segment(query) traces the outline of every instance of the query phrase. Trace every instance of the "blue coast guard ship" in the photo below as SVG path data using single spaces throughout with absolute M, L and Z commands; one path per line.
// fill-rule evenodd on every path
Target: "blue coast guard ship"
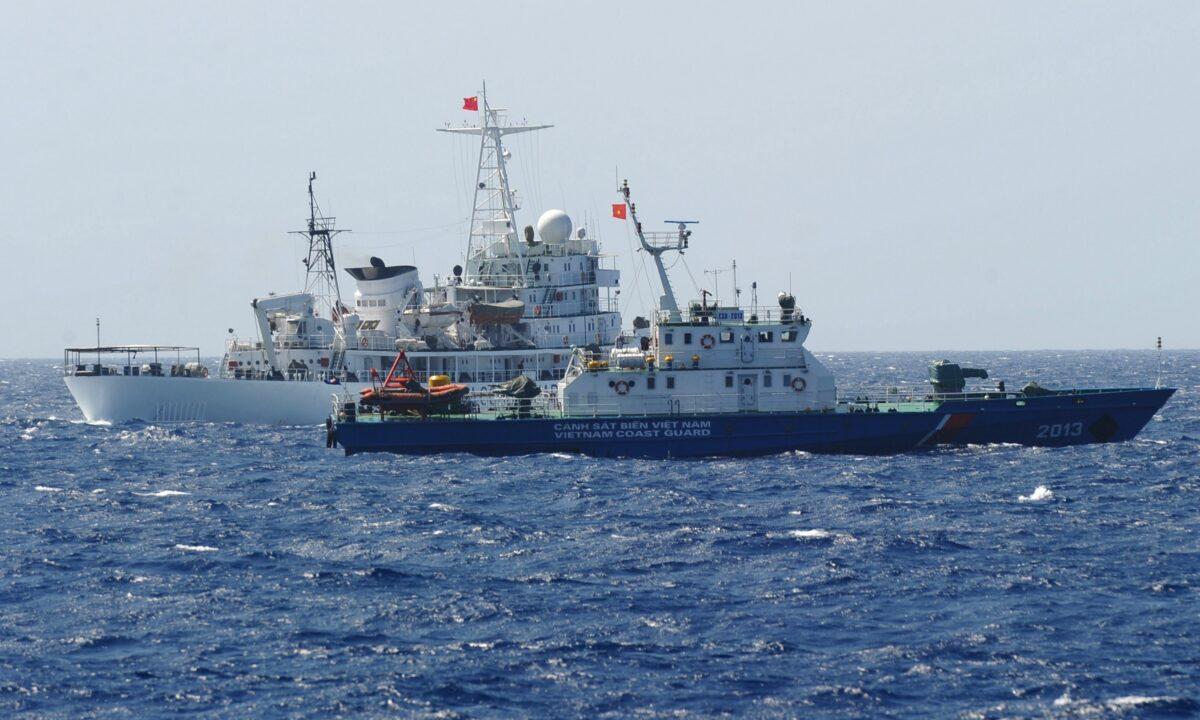
M 620 190 L 643 250 L 655 260 L 663 290 L 659 311 L 647 327 L 637 328 L 631 346 L 618 345 L 602 355 L 574 348 L 565 375 L 550 394 L 519 378 L 488 393 L 471 393 L 460 402 L 436 404 L 399 357 L 379 391 L 385 396 L 393 387 L 405 401 L 391 406 L 359 404 L 351 395 L 335 396 L 335 412 L 327 423 L 329 446 L 339 445 L 349 454 L 373 451 L 419 454 L 461 451 L 497 455 L 561 452 L 617 457 L 743 456 L 794 451 L 862 453 L 892 453 L 940 445 L 1006 443 L 1053 446 L 1122 441 L 1133 438 L 1175 392 L 1170 388 L 1125 388 L 1048 390 L 1031 383 L 1018 392 L 999 387 L 967 391 L 967 379 L 987 379 L 987 371 L 938 360 L 930 367 L 930 388 L 840 397 L 833 374 L 804 345 L 812 326 L 789 293 L 779 293 L 777 311 L 709 306 L 706 300 L 679 308 L 661 257 L 685 249 L 692 232 L 681 222 L 677 233 L 644 233 L 626 182 Z

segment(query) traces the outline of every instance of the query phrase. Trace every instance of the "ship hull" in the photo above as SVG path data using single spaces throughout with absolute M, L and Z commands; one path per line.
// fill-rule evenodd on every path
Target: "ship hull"
M 88 422 L 122 423 L 138 420 L 148 422 L 231 422 L 249 424 L 306 425 L 322 424 L 329 413 L 333 396 L 351 392 L 356 398 L 359 390 L 371 386 L 365 382 L 333 385 L 317 381 L 281 381 L 108 375 L 104 376 L 65 376 L 65 383 Z
M 944 402 L 936 410 L 915 412 L 748 413 L 685 416 L 582 418 L 542 418 L 497 420 L 432 418 L 420 420 L 337 422 L 334 439 L 349 454 L 378 451 L 408 454 L 463 452 L 487 455 L 516 455 L 549 452 L 579 453 L 596 456 L 665 458 L 766 455 L 789 451 L 874 454 L 902 452 L 941 445 L 1010 443 L 1033 446 L 1063 446 L 1131 440 L 1173 394 L 1173 389 L 1134 389 L 1019 399 L 987 399 Z
M 236 423 L 274 425 L 322 425 L 330 413 L 334 395 L 358 398 L 361 390 L 373 387 L 370 383 L 329 384 L 321 381 L 279 381 L 221 378 L 204 378 L 109 375 L 70 375 L 64 377 L 65 383 L 87 421 L 117 424 L 136 421 L 163 423 L 188 422 Z M 485 383 L 465 384 L 473 391 L 482 391 L 491 386 Z

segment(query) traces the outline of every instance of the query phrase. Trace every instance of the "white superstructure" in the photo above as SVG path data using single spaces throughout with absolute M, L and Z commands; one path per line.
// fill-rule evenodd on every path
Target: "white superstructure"
M 559 407 L 564 417 L 635 416 L 761 412 L 829 412 L 837 406 L 837 390 L 834 375 L 804 347 L 811 325 L 789 293 L 779 292 L 777 308 L 709 306 L 704 298 L 684 310 L 679 307 L 661 256 L 668 252 L 684 252 L 690 239 L 689 221 L 678 222 L 677 233 L 644 233 L 626 181 L 620 189 L 643 251 L 654 258 L 663 293 L 649 334 L 632 347 L 614 347 L 605 355 L 576 350 L 564 379 L 555 390 Z
M 479 97 L 479 124 L 441 131 L 480 136 L 480 154 L 466 258 L 444 280 L 425 287 L 415 266 L 391 265 L 376 257 L 367 266 L 346 269 L 355 282 L 353 305 L 342 303 L 331 241 L 339 233 L 334 218 L 321 214 L 309 179 L 310 212 L 306 229 L 299 232 L 309 242 L 304 292 L 256 298 L 252 303 L 258 333 L 254 339 L 232 339 L 213 377 L 139 371 L 145 359 L 136 352 L 114 352 L 115 364 L 67 362 L 67 385 L 89 421 L 195 421 L 302 424 L 323 422 L 332 390 L 368 388 L 372 375 L 386 371 L 399 348 L 406 350 L 420 381 L 437 374 L 478 389 L 525 374 L 549 389 L 562 379 L 574 346 L 605 353 L 622 333 L 614 295 L 620 278 L 593 238 L 561 210 L 546 210 L 533 225 L 517 230 L 518 201 L 508 181 L 504 136 L 551 127 L 506 124 L 501 110 L 490 107 L 484 90 Z

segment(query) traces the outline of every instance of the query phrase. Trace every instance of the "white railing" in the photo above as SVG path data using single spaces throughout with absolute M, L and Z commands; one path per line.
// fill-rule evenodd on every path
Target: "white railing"
M 396 347 L 397 337 L 385 335 L 359 335 L 351 341 L 347 340 L 346 350 L 368 350 L 375 351 L 396 352 Z
M 721 307 L 710 306 L 706 308 L 689 305 L 680 309 L 684 322 L 702 325 L 724 326 L 729 325 L 735 326 L 761 324 L 775 324 L 784 322 L 793 322 L 804 325 L 811 325 L 811 319 L 804 315 L 799 308 L 786 313 L 790 319 L 785 321 L 784 312 L 776 306 L 764 305 L 757 306 Z M 658 310 L 657 317 L 662 324 L 669 320 L 669 313 Z M 738 311 L 741 317 L 728 317 L 729 311 Z
M 615 268 L 598 267 L 591 270 L 569 270 L 549 272 L 544 270 L 535 273 L 531 270 L 526 273 L 522 287 L 533 289 L 560 286 L 565 287 L 594 284 L 598 283 L 600 271 L 615 270 Z M 459 286 L 468 289 L 472 287 L 491 288 L 515 288 L 522 279 L 518 273 L 497 273 L 495 274 L 475 274 L 465 279 Z M 440 288 L 428 288 L 431 292 Z
M 836 412 L 835 406 L 815 406 L 806 398 L 789 390 L 759 390 L 753 398 L 743 398 L 739 393 L 671 394 L 638 397 L 636 403 L 622 402 L 614 399 L 608 402 L 581 400 L 575 403 L 561 401 L 556 393 L 545 393 L 530 399 L 520 399 L 492 393 L 472 393 L 467 396 L 462 411 L 448 415 L 476 417 L 483 415 L 491 417 L 548 417 L 569 420 L 586 420 L 596 418 L 643 418 L 678 417 L 745 412 L 760 414 L 808 412 L 819 413 Z M 342 394 L 334 404 L 339 407 L 356 399 Z M 375 411 L 364 411 L 358 407 L 357 415 L 386 418 Z
M 962 392 L 951 393 L 937 392 L 929 385 L 878 387 L 839 390 L 837 394 L 838 404 L 858 406 L 893 405 L 988 399 L 992 400 L 1001 399 L 1021 400 L 1041 396 L 1036 394 L 1026 395 L 1023 390 L 1000 390 L 996 388 L 967 389 Z M 1045 389 L 1045 395 L 1089 395 L 1127 390 L 1132 388 L 1110 388 L 1057 389 Z
M 140 345 L 120 345 L 85 348 L 64 348 L 63 373 L 70 376 L 107 376 L 112 375 L 141 376 L 207 377 L 210 369 L 200 361 L 199 347 L 189 346 Z
M 553 301 L 549 303 L 526 303 L 525 318 L 569 317 L 582 315 L 618 312 L 619 310 L 617 301 L 607 298 L 601 298 L 592 300 L 571 300 Z
M 682 243 L 679 231 L 645 231 L 640 234 L 646 244 L 655 249 L 674 249 L 680 247 Z

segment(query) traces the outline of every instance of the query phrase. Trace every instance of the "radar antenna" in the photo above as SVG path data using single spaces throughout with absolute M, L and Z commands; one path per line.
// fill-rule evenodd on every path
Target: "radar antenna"
M 660 299 L 660 310 L 666 313 L 668 322 L 682 322 L 681 314 L 662 259 L 663 253 L 672 249 L 682 255 L 688 246 L 692 232 L 687 226 L 700 222 L 693 220 L 668 220 L 664 222 L 677 225 L 677 233 L 655 232 L 646 233 L 637 217 L 636 204 L 632 202 L 628 181 L 624 180 L 619 190 L 627 207 L 642 249 L 650 254 L 654 259 L 664 293 Z
M 334 229 L 336 218 L 322 215 L 312 187 L 317 175 L 311 171 L 308 180 L 308 192 L 310 211 L 306 229 L 289 233 L 303 236 L 308 242 L 307 256 L 302 261 L 306 268 L 305 292 L 312 294 L 317 304 L 318 314 L 325 314 L 337 324 L 345 310 L 341 300 L 332 243 L 333 237 L 347 230 Z

